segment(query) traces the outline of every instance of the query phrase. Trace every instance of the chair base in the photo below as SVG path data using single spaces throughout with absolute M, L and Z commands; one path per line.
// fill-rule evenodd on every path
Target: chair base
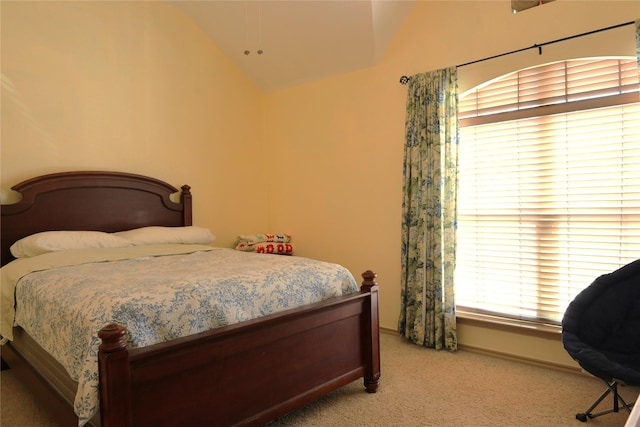
M 626 403 L 622 397 L 618 394 L 618 383 L 615 379 L 610 382 L 604 381 L 607 385 L 607 388 L 601 395 L 585 412 L 576 414 L 576 419 L 582 422 L 586 422 L 588 418 L 591 419 L 614 412 L 619 412 L 620 405 L 630 413 L 635 402 Z M 613 395 L 613 407 L 608 410 L 600 412 L 594 414 L 593 411 L 611 392 Z

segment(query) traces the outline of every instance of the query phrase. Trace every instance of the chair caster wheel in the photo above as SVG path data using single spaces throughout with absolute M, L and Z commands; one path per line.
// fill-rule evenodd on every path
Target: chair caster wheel
M 576 414 L 576 419 L 582 422 L 586 422 L 587 420 L 587 415 L 583 413 L 580 413 Z

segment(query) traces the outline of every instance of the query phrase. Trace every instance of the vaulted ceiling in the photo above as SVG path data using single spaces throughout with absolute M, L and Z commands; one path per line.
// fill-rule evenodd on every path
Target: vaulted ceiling
M 256 1 L 230 0 L 166 0 L 186 12 L 229 58 L 264 92 L 268 92 L 376 65 L 384 53 L 390 42 L 406 18 L 415 2 L 407 0 L 260 0 Z

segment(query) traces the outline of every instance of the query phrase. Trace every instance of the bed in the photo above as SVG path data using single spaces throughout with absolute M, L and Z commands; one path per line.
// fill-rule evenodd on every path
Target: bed
M 42 345 L 18 325 L 11 330 L 12 339 L 1 347 L 3 362 L 16 372 L 62 425 L 136 426 L 195 426 L 262 425 L 357 379 L 362 379 L 365 392 L 377 392 L 380 379 L 378 293 L 375 272 L 365 271 L 360 289 L 252 318 L 186 335 L 173 337 L 149 345 L 131 346 L 133 332 L 117 322 L 101 325 L 95 358 L 96 392 L 99 397 L 99 410 L 87 421 L 78 417 L 73 405 L 79 384 L 71 378 L 66 367 L 44 350 Z M 11 187 L 23 196 L 19 202 L 1 206 L 0 243 L 3 266 L 13 260 L 10 246 L 27 236 L 46 231 L 92 231 L 112 234 L 149 227 L 176 229 L 192 228 L 192 197 L 189 186 L 183 185 L 180 190 L 160 180 L 139 175 L 117 172 L 78 171 L 43 175 Z M 239 256 L 231 249 L 201 248 L 180 256 L 202 256 L 218 252 L 227 257 Z M 245 254 L 274 262 L 303 262 L 299 258 L 265 254 Z M 248 282 L 259 280 L 257 269 Z

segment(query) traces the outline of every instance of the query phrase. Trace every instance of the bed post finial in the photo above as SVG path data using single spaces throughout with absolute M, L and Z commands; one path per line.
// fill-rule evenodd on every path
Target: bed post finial
M 376 279 L 377 275 L 377 274 L 370 270 L 368 270 L 361 274 L 364 280 L 362 284 L 363 287 L 367 287 L 370 288 L 377 285 Z
M 101 329 L 98 333 L 98 337 L 103 341 L 99 346 L 99 350 L 105 353 L 111 353 L 117 351 L 126 349 L 127 345 L 126 338 L 126 329 L 122 325 L 116 324 L 109 324 Z

